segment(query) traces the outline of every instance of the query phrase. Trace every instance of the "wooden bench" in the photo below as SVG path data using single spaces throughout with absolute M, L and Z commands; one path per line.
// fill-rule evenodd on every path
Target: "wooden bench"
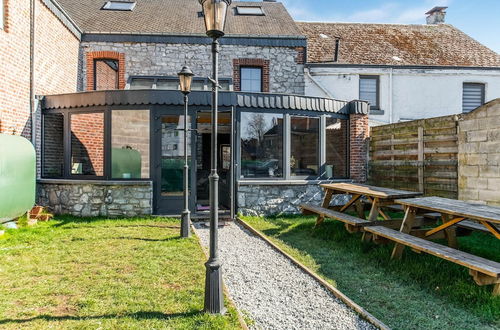
M 350 232 L 358 232 L 362 227 L 370 222 L 366 220 L 353 216 L 326 208 L 320 206 L 309 204 L 300 205 L 303 214 L 308 215 L 312 214 L 321 216 L 323 218 L 328 218 L 343 222 L 345 223 L 346 229 Z M 318 225 L 319 223 L 315 224 Z
M 407 234 L 388 228 L 381 226 L 370 226 L 363 229 L 375 236 L 379 236 L 409 247 L 415 250 L 427 253 L 469 268 L 471 274 L 478 285 L 484 285 L 495 284 L 493 295 L 500 295 L 500 263 L 483 258 L 430 241 Z

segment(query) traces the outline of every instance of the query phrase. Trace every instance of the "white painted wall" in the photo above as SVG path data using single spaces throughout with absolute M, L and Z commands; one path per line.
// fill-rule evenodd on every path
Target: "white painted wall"
M 380 109 L 384 111 L 384 115 L 369 115 L 372 122 L 387 123 L 441 116 L 462 113 L 462 91 L 464 82 L 485 83 L 485 98 L 486 102 L 500 97 L 500 70 L 452 69 L 429 69 L 371 68 L 351 67 L 347 68 L 333 67 L 312 67 L 306 70 L 306 95 L 326 97 L 330 97 L 341 100 L 352 100 L 359 99 L 359 75 L 380 75 Z

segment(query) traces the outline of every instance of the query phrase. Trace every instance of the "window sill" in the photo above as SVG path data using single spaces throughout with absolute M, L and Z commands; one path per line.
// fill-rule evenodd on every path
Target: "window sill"
M 376 109 L 372 109 L 369 111 L 369 115 L 384 115 L 385 113 L 385 111 L 384 110 Z

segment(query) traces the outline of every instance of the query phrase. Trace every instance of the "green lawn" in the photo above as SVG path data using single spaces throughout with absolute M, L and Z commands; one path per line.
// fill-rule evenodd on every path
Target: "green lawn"
M 63 217 L 34 227 L 8 231 L 0 240 L 0 328 L 27 328 L 44 329 L 48 328 L 129 329 L 163 328 L 176 329 L 241 329 L 234 307 L 230 307 L 225 317 L 203 314 L 204 272 L 205 257 L 196 238 L 179 239 L 178 221 L 169 219 L 145 219 L 115 220 L 97 219 L 77 220 L 73 218 Z
M 313 229 L 315 217 L 290 216 L 272 218 L 242 217 L 245 221 L 264 234 L 290 254 L 338 288 L 345 294 L 393 329 L 477 329 L 500 328 L 500 297 L 491 297 L 492 286 L 480 287 L 476 285 L 468 274 L 468 269 L 426 254 L 417 254 L 406 250 L 403 260 L 397 261 L 390 261 L 391 245 L 378 246 L 373 243 L 361 243 L 361 234 L 348 234 L 341 223 L 327 219 L 319 228 Z M 500 262 L 500 241 L 487 234 L 477 233 L 471 236 L 458 238 L 461 249 Z

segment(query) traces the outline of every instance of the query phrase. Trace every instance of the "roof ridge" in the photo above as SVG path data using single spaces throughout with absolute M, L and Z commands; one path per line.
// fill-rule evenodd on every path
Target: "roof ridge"
M 329 22 L 307 21 L 296 21 L 296 23 L 301 24 L 323 24 L 328 25 L 332 24 L 355 25 L 383 25 L 387 26 L 391 25 L 398 26 L 412 26 L 433 27 L 442 26 L 455 27 L 451 24 L 444 23 L 442 24 L 432 24 L 434 25 L 429 24 L 421 23 L 423 24 L 414 23 L 410 24 L 402 23 L 384 23 L 362 22 Z

